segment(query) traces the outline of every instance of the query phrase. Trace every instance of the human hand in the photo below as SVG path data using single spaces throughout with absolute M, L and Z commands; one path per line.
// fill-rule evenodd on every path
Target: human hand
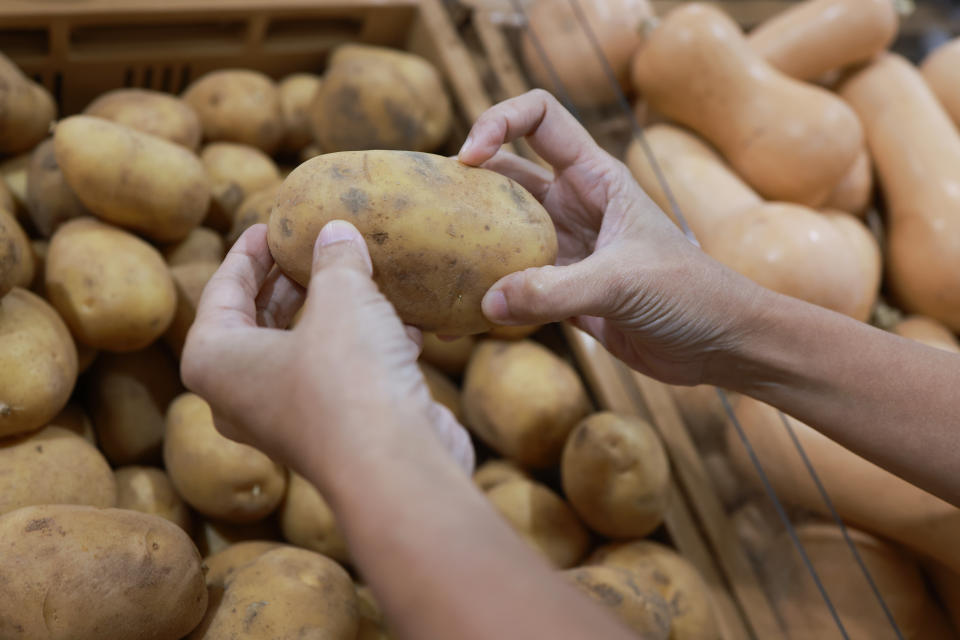
M 699 251 L 644 193 L 625 166 L 600 148 L 583 128 L 547 91 L 535 90 L 492 107 L 476 121 L 458 157 L 464 163 L 496 170 L 519 182 L 543 203 L 556 225 L 559 247 L 558 265 L 524 270 L 504 277 L 489 290 L 483 300 L 483 311 L 492 322 L 509 325 L 536 324 L 568 319 L 591 334 L 634 369 L 673 384 L 703 383 L 710 358 L 737 348 L 749 323 L 741 321 L 759 305 L 764 290 Z M 525 136 L 533 149 L 554 168 L 553 174 L 533 163 L 499 149 L 502 144 Z
M 417 430 L 429 428 L 463 468 L 472 470 L 474 454 L 468 436 L 449 411 L 432 400 L 417 363 L 419 332 L 404 327 L 393 308 L 371 280 L 372 267 L 364 239 L 350 223 L 335 220 L 324 227 L 315 244 L 312 274 L 308 294 L 275 267 L 266 242 L 266 225 L 254 225 L 240 237 L 206 287 L 185 344 L 181 367 L 184 384 L 211 404 L 217 428 L 228 438 L 254 446 L 306 476 L 306 466 L 349 464 L 352 456 L 387 454 L 396 439 L 419 435 Z M 301 303 L 304 311 L 294 330 L 285 330 Z

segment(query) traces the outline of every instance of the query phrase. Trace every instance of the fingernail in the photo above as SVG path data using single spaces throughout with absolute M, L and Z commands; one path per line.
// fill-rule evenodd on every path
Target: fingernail
M 490 290 L 484 297 L 481 304 L 484 315 L 490 320 L 494 322 L 503 322 L 509 320 L 509 310 L 506 298 L 501 289 Z
M 458 153 L 458 158 L 462 158 L 464 154 L 468 153 L 471 149 L 473 145 L 473 138 L 472 133 L 470 133 L 460 149 Z
M 333 220 L 326 224 L 319 233 L 318 241 L 320 246 L 327 246 L 339 242 L 355 240 L 360 232 L 349 222 L 342 220 Z

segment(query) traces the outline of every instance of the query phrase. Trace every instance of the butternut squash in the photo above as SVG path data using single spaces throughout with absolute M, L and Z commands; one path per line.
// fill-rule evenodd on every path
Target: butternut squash
M 666 124 L 656 124 L 645 129 L 645 137 L 677 205 L 694 234 L 702 243 L 732 215 L 742 210 L 759 205 L 762 201 L 758 194 L 739 178 L 714 150 L 694 134 L 678 127 Z M 640 142 L 635 139 L 627 149 L 625 160 L 634 177 L 645 191 L 664 212 L 674 218 L 672 207 Z
M 898 28 L 898 16 L 893 0 L 807 0 L 795 4 L 755 28 L 748 36 L 750 47 L 770 64 L 787 75 L 801 80 L 812 81 L 831 71 L 856 63 L 868 60 L 888 47 L 896 36 Z
M 835 187 L 823 205 L 823 208 L 832 209 L 846 212 L 864 218 L 872 200 L 873 186 L 872 164 L 868 152 L 864 146 L 846 174 Z
M 841 88 L 841 94 L 855 109 L 863 122 L 868 143 L 885 197 L 888 211 L 886 264 L 889 285 L 900 306 L 909 312 L 927 315 L 942 322 L 956 332 L 960 329 L 960 271 L 956 264 L 960 256 L 960 135 L 916 68 L 897 54 L 887 54 L 848 79 Z
M 839 213 L 825 215 L 800 205 L 781 203 L 764 203 L 735 215 L 703 242 L 703 248 L 709 255 L 765 287 L 845 314 L 862 321 L 867 321 L 878 291 L 880 280 L 880 251 L 867 229 L 847 214 Z
M 640 47 L 634 57 L 632 76 L 635 88 L 642 93 L 653 108 L 677 122 L 692 129 L 714 144 L 744 179 L 766 198 L 816 206 L 822 204 L 850 169 L 862 147 L 863 133 L 855 114 L 840 98 L 823 89 L 794 80 L 771 67 L 751 49 L 737 24 L 717 8 L 699 3 L 686 4 L 670 13 Z
M 529 25 L 572 101 L 579 107 L 593 107 L 611 103 L 616 99 L 615 89 L 611 84 L 596 51 L 569 0 L 536 0 L 527 11 Z M 653 17 L 653 11 L 648 0 L 578 0 L 591 31 L 596 35 L 605 56 L 624 91 L 629 91 L 629 69 L 631 57 L 640 42 L 640 34 Z M 533 41 L 525 30 L 521 43 L 521 51 L 525 67 L 535 84 L 561 95 L 553 84 L 551 75 Z
M 960 343 L 951 331 L 935 320 L 922 316 L 909 316 L 896 324 L 892 329 L 893 333 L 922 343 L 932 347 L 960 354 Z
M 940 46 L 927 56 L 921 66 L 921 71 L 927 83 L 955 124 L 960 125 L 960 37 Z
M 807 455 L 815 468 L 840 516 L 851 524 L 900 543 L 921 555 L 927 555 L 960 573 L 960 509 L 916 487 L 848 450 L 795 419 L 788 418 Z M 828 516 L 826 508 L 775 409 L 748 397 L 743 397 L 738 404 L 736 414 L 778 495 L 788 503 Z M 732 425 L 727 427 L 727 449 L 735 468 L 751 481 L 760 482 Z

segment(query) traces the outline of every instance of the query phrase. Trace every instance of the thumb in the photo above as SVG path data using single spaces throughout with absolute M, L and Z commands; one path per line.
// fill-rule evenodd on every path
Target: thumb
M 311 279 L 323 271 L 335 266 L 358 271 L 367 276 L 371 276 L 373 271 L 372 263 L 366 243 L 363 237 L 354 225 L 344 220 L 332 220 L 321 229 L 314 246 Z
M 548 266 L 528 269 L 508 275 L 502 278 L 489 289 L 482 300 L 482 309 L 486 317 L 495 324 L 512 325 L 540 324 L 565 320 L 579 315 L 608 316 L 615 312 L 622 293 L 614 285 L 613 271 L 606 266 L 599 254 L 594 255 L 568 266 Z

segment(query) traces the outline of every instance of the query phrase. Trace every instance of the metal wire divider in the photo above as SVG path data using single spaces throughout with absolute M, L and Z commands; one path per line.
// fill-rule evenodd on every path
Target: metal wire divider
M 587 38 L 603 69 L 604 73 L 614 90 L 619 106 L 628 117 L 634 137 L 639 142 L 679 226 L 689 241 L 699 247 L 699 243 L 689 226 L 658 162 L 602 48 L 582 9 L 578 0 L 568 0 L 576 19 Z M 749 440 L 734 412 L 724 391 L 717 387 L 717 392 L 728 418 L 737 432 L 757 473 L 765 492 L 770 499 L 805 567 L 811 576 L 842 637 L 847 640 L 849 636 L 832 602 L 801 541 Z M 810 460 L 785 415 L 778 410 L 779 416 L 832 518 L 841 531 L 843 538 L 878 602 L 898 640 L 903 640 L 904 636 L 836 510 Z M 554 66 L 528 19 L 520 0 L 510 0 L 514 10 L 522 18 L 521 25 L 547 72 L 558 98 L 577 120 L 582 120 Z

